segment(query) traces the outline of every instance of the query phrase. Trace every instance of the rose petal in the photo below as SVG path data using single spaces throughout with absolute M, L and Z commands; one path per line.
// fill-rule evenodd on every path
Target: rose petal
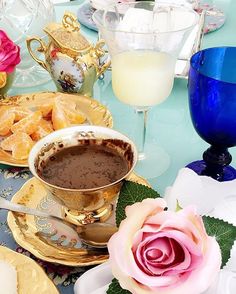
M 134 203 L 133 205 L 127 206 L 125 210 L 127 218 L 133 215 L 134 212 L 136 214 L 141 212 L 140 209 L 142 210 L 145 208 L 152 214 L 154 214 L 164 210 L 164 209 L 167 205 L 166 201 L 162 198 L 158 198 L 154 199 L 148 198 L 149 199 L 145 199 L 141 202 Z M 144 217 L 146 218 L 149 213 Z M 143 212 L 142 213 L 143 215 Z
M 148 236 L 146 235 L 144 240 L 142 242 L 142 246 L 146 246 L 144 245 L 152 241 L 153 241 L 158 238 L 162 238 L 165 237 L 170 238 L 175 240 L 182 245 L 184 245 L 192 254 L 199 255 L 199 257 L 202 253 L 202 248 L 191 239 L 188 235 L 184 234 L 184 232 L 170 228 L 171 229 L 164 231 L 166 230 L 159 231 L 154 234 L 149 234 Z M 134 248 L 136 248 L 134 245 L 133 250 L 134 251 L 135 251 Z M 140 244 L 137 245 L 140 246 Z
M 206 254 L 203 262 L 202 267 L 192 272 L 191 273 L 186 280 L 181 282 L 177 285 L 172 287 L 144 288 L 132 278 L 124 275 L 118 268 L 113 269 L 113 273 L 115 277 L 119 279 L 122 288 L 129 290 L 131 293 L 142 294 L 197 294 L 202 293 L 208 289 L 215 279 L 220 269 L 221 262 L 221 258 L 220 249 L 218 244 L 214 238 L 208 237 L 208 246 Z
M 125 252 L 129 249 L 132 254 L 131 249 L 133 241 L 133 237 L 137 231 L 138 231 L 142 228 L 143 224 L 146 219 L 147 215 L 151 214 L 153 211 L 163 211 L 166 206 L 166 202 L 160 198 L 155 199 L 146 199 L 141 203 L 135 203 L 134 205 L 126 207 L 126 213 L 128 217 L 120 223 L 119 231 L 110 238 L 108 245 L 108 249 L 111 255 L 113 255 L 113 246 L 110 246 L 111 242 L 113 245 L 112 239 L 119 235 L 120 240 L 120 247 L 118 255 L 122 256 L 127 253 Z M 125 262 L 122 257 L 121 259 L 124 264 Z
M 170 245 L 170 253 L 163 258 L 161 262 L 161 264 L 165 266 L 166 265 L 172 264 L 174 262 L 175 258 L 175 254 L 173 246 L 172 242 L 173 243 L 171 239 L 168 239 L 168 241 Z M 160 263 L 159 260 L 152 261 L 148 260 L 148 263 L 154 266 L 157 262 Z
M 141 242 L 138 247 L 137 249 L 134 253 L 135 259 L 136 257 L 137 262 L 142 269 L 142 270 L 148 274 L 154 275 L 158 275 L 159 274 L 159 270 L 158 266 L 161 262 L 163 259 L 163 257 L 167 256 L 172 253 L 170 252 L 171 248 L 168 238 L 158 238 L 154 240 L 154 241 L 146 243 L 147 242 Z M 151 261 L 150 263 L 150 258 L 148 256 L 148 252 L 151 251 L 152 253 Z M 154 250 L 156 253 L 155 257 L 153 254 Z M 157 256 L 158 254 L 158 258 L 156 258 Z M 154 267 L 155 264 L 155 269 Z
M 142 242 L 140 243 L 135 252 L 136 255 L 142 257 L 144 258 L 142 259 L 148 260 L 148 258 L 146 258 L 149 251 L 154 251 L 158 252 L 158 258 L 156 258 L 153 256 L 151 260 L 156 263 L 158 263 L 162 262 L 163 258 L 170 255 L 171 253 L 171 246 L 169 242 L 169 238 L 158 238 L 157 236 L 153 236 L 153 239 L 149 238 L 150 241 L 146 240 L 146 239 Z
M 146 287 L 137 282 L 131 277 L 126 275 L 117 267 L 116 268 L 112 268 L 112 272 L 113 276 L 117 278 L 119 280 L 120 286 L 124 289 L 129 290 L 131 293 L 136 294 L 181 294 L 179 293 L 175 293 L 172 289 L 169 290 L 165 287 L 159 287 L 155 289 L 156 288 L 150 287 Z M 198 294 L 200 293 L 191 292 L 189 293 L 181 293 L 182 294 Z M 174 283 L 175 282 L 173 278 L 173 285 Z M 161 292 L 163 291 L 163 288 L 165 292 Z
M 15 45 L 8 37 L 4 31 L 0 30 L 0 71 L 10 73 L 14 71 L 15 67 L 20 61 L 20 50 L 19 46 Z
M 171 249 L 170 243 L 168 238 L 158 238 L 148 244 L 147 245 L 145 251 L 143 252 L 148 262 L 152 261 L 152 263 L 159 263 L 164 261 L 162 260 L 166 260 L 166 256 L 167 258 L 171 253 L 172 247 Z
M 207 240 L 207 244 L 208 244 L 206 252 L 201 267 L 198 268 L 190 273 L 186 281 L 184 282 L 180 281 L 179 285 L 178 285 L 172 289 L 168 287 L 166 290 L 162 289 L 158 289 L 158 291 L 152 293 L 155 294 L 155 293 L 162 294 L 197 294 L 205 292 L 210 286 L 214 281 L 220 270 L 221 262 L 221 252 L 218 244 L 214 238 L 208 236 Z M 145 293 L 150 293 L 149 291 Z
M 134 294 L 198 294 L 206 290 L 214 279 L 220 268 L 221 260 L 221 254 L 218 244 L 215 239 L 207 236 L 202 220 L 196 213 L 194 207 L 189 207 L 177 213 L 162 210 L 166 205 L 163 203 L 159 206 L 155 200 L 150 200 L 145 202 L 136 204 L 126 209 L 127 217 L 122 223 L 119 230 L 110 240 L 108 245 L 112 269 L 114 275 L 119 281 L 122 287 L 130 291 Z M 199 285 L 201 279 L 204 281 Z M 214 250 L 215 258 L 212 254 Z
M 113 235 L 109 242 L 108 247 L 109 245 L 110 260 L 112 269 L 118 267 L 118 268 L 122 268 L 123 272 L 128 276 L 132 276 L 133 278 L 137 280 L 141 280 L 141 283 L 148 285 L 155 286 L 160 286 L 158 287 L 166 286 L 173 283 L 177 279 L 174 277 L 161 277 L 157 280 L 155 276 L 153 277 L 152 277 L 147 274 L 146 274 L 138 267 L 136 262 L 132 251 L 130 247 L 121 242 L 122 234 L 119 229 L 119 231 Z M 127 257 L 125 259 L 119 257 L 123 255 Z M 115 250 L 116 254 L 113 254 Z M 118 233 L 120 232 L 121 234 Z
M 148 219 L 142 229 L 142 231 L 147 232 L 153 232 L 163 230 L 168 230 L 172 228 L 182 231 L 192 239 L 201 246 L 203 246 L 205 242 L 207 236 L 205 230 L 203 231 L 199 231 L 199 230 L 194 224 L 194 223 L 187 218 L 185 218 L 180 214 L 169 211 L 168 213 L 166 212 L 159 213 L 148 218 Z M 202 220 L 200 217 L 199 221 L 202 222 Z M 156 225 L 159 224 L 159 227 Z M 155 224 L 154 226 L 151 224 Z
M 6 33 L 2 30 L 0 30 L 0 40 L 8 40 L 9 38 Z
M 168 243 L 166 238 L 160 237 L 165 233 L 159 233 L 158 236 L 152 236 L 149 240 L 145 239 L 145 241 L 140 243 L 136 252 L 134 252 L 137 262 L 146 273 L 150 272 L 153 275 L 161 275 L 168 272 L 171 275 L 177 275 L 185 271 L 189 271 L 194 269 L 200 265 L 202 261 L 202 256 L 201 251 L 196 255 L 195 255 L 181 243 L 175 240 L 170 238 L 170 240 L 172 245 L 172 249 L 169 241 Z M 146 250 L 147 250 L 156 246 L 160 251 L 164 250 L 163 255 L 168 255 L 171 249 L 174 253 L 173 257 L 172 255 L 171 263 L 162 262 L 161 260 L 158 262 L 151 262 L 151 264 L 145 254 Z M 139 281 L 135 276 L 135 278 Z M 151 239 L 156 238 L 153 240 Z M 169 248 L 166 247 L 169 246 Z
M 196 268 L 202 261 L 202 254 L 201 250 L 190 238 L 180 231 L 176 231 L 172 230 L 173 231 L 159 232 L 156 236 L 156 234 L 147 240 L 148 238 L 144 239 L 146 243 L 152 241 L 156 238 L 168 237 L 176 240 L 182 247 L 185 252 L 185 258 L 184 262 L 170 269 L 183 270 L 191 269 L 192 270 Z M 155 278 L 155 276 L 148 276 L 148 274 L 138 267 L 133 257 L 129 254 L 127 259 L 130 261 L 129 265 L 126 269 L 127 274 L 131 276 L 140 283 L 153 287 L 162 286 L 166 286 L 166 281 L 162 280 L 163 276 L 161 277 Z M 164 276 L 167 277 L 172 277 L 173 279 L 168 279 L 168 285 L 178 282 L 178 276 Z M 190 258 L 190 252 L 191 256 L 196 255 L 196 258 Z

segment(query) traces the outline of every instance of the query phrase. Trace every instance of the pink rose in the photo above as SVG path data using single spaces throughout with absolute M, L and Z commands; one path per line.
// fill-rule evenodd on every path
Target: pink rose
M 20 50 L 19 46 L 15 45 L 8 37 L 4 31 L 0 30 L 0 72 L 5 72 L 10 73 L 14 71 L 16 65 L 19 64 L 20 60 Z
M 113 275 L 119 280 L 121 287 L 128 290 L 134 294 L 148 294 L 152 293 L 161 294 L 198 294 L 203 292 L 212 284 L 220 269 L 221 263 L 221 252 L 218 244 L 214 237 L 209 237 L 206 233 L 204 225 L 201 217 L 197 215 L 194 207 L 187 207 L 177 212 L 165 211 L 166 203 L 164 199 L 159 198 L 157 199 L 147 199 L 140 203 L 136 203 L 126 208 L 126 212 L 127 218 L 121 222 L 118 232 L 113 235 L 109 242 L 108 247 L 110 255 L 110 259 Z

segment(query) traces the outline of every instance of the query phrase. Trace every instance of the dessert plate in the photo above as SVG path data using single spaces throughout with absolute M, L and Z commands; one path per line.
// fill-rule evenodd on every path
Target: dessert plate
M 96 31 L 98 31 L 97 27 L 92 18 L 92 16 L 95 10 L 91 5 L 90 3 L 85 3 L 85 4 L 81 6 L 78 10 L 77 15 L 78 20 L 81 24 L 90 29 Z
M 32 110 L 36 110 L 41 104 L 47 100 L 47 102 L 53 101 L 60 95 L 63 99 L 65 98 L 68 102 L 68 104 L 75 102 L 79 112 L 85 115 L 86 119 L 85 123 L 107 127 L 113 127 L 113 122 L 111 114 L 107 108 L 94 99 L 90 98 L 80 95 L 75 95 L 56 92 L 44 92 L 42 93 L 27 94 L 16 96 L 10 97 L 0 102 L 0 107 L 6 105 L 14 107 L 15 106 L 22 106 L 28 108 Z M 27 160 L 18 160 L 13 158 L 11 152 L 4 151 L 0 146 L 0 163 L 1 163 L 13 166 L 25 167 L 29 166 Z M 0 141 L 5 137 L 0 137 Z
M 7 220 L 10 229 L 16 242 L 22 247 L 30 252 L 37 257 L 45 261 L 71 266 L 83 266 L 96 265 L 102 263 L 108 259 L 108 254 L 107 249 L 97 249 L 89 246 L 82 243 L 77 234 L 67 225 L 60 222 L 43 218 L 22 214 L 9 212 Z M 53 211 L 59 214 L 62 212 L 62 206 L 56 202 L 52 194 L 35 178 L 30 178 L 13 197 L 12 201 L 16 203 L 22 204 L 28 207 L 40 209 L 49 213 Z M 145 185 L 150 186 L 146 180 L 132 173 L 130 176 L 129 180 Z M 106 222 L 114 223 L 111 219 Z
M 204 29 L 204 33 L 206 34 L 217 30 L 221 28 L 224 24 L 226 20 L 226 16 L 224 12 L 222 10 L 215 6 L 211 4 L 209 0 L 205 0 L 207 1 L 201 1 L 198 9 L 197 10 L 198 13 L 202 13 L 203 10 L 207 11 L 206 12 L 205 22 Z
M 59 294 L 58 290 L 53 283 L 47 276 L 43 269 L 34 261 L 28 257 L 24 255 L 15 252 L 3 246 L 0 246 L 0 260 L 8 263 L 15 267 L 17 273 L 18 289 L 17 293 L 22 294 L 30 293 L 35 294 L 39 293 L 42 294 Z

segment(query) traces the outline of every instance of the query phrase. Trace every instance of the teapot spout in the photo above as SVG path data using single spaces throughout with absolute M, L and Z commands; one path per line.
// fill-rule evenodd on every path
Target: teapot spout
M 98 78 L 110 67 L 111 63 L 110 56 L 109 58 L 108 52 L 105 51 L 103 47 L 105 46 L 105 41 L 103 40 L 99 40 L 101 41 L 98 41 L 94 48 L 94 57 L 100 61 L 102 56 L 106 55 L 108 55 L 107 56 L 104 62 L 103 61 L 101 65 L 99 61 L 99 65 L 97 69 L 97 78 Z

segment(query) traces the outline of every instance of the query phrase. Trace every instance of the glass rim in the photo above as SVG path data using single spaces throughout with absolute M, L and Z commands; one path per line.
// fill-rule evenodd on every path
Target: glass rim
M 163 35 L 172 33 L 176 33 L 190 30 L 191 29 L 197 24 L 200 18 L 198 13 L 193 9 L 189 7 L 183 5 L 179 5 L 174 3 L 158 2 L 157 3 L 153 1 L 141 1 L 135 2 L 137 1 L 134 1 L 130 2 L 126 2 L 111 4 L 107 6 L 106 10 L 99 9 L 94 12 L 92 16 L 93 21 L 97 24 L 97 22 L 94 16 L 100 12 L 107 13 L 109 8 L 114 7 L 125 6 L 133 4 L 145 3 L 149 3 L 153 5 L 153 6 L 157 5 L 171 7 L 175 8 L 179 8 L 185 11 L 191 12 L 194 16 L 194 19 L 193 24 L 182 29 L 165 31 L 165 32 L 158 31 L 148 32 L 124 31 L 126 30 L 109 29 L 105 27 L 103 23 L 99 23 L 99 26 L 111 32 L 124 33 L 128 34 L 143 35 Z
M 209 51 L 221 50 L 226 49 L 231 49 L 235 50 L 235 54 L 236 52 L 236 46 L 214 46 L 216 47 L 211 47 L 200 50 L 194 54 L 192 56 L 190 60 L 190 68 L 191 68 L 195 71 L 203 76 L 208 78 L 212 80 L 227 84 L 231 84 L 236 86 L 236 82 L 232 82 L 224 80 L 222 80 L 211 75 L 201 72 L 201 70 L 200 69 L 196 67 L 197 62 L 194 60 L 197 58 L 203 53 Z

